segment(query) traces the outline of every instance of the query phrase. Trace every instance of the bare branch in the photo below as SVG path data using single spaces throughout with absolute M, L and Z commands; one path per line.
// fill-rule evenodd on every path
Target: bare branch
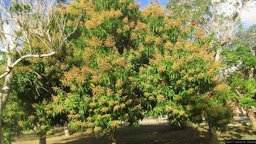
M 11 72 L 14 67 L 15 66 L 20 62 L 25 59 L 28 58 L 37 58 L 48 57 L 53 55 L 57 53 L 55 52 L 50 52 L 52 53 L 45 54 L 39 55 L 41 54 L 28 54 L 23 56 L 18 59 L 13 63 L 11 63 L 13 64 L 7 67 L 9 67 L 9 71 L 7 71 L 1 75 L 0 74 L 0 79 L 5 77 L 6 76 Z

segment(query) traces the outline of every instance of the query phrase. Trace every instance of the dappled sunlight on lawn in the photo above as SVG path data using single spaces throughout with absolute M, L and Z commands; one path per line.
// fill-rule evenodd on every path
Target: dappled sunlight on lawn
M 189 126 L 186 128 L 177 130 L 173 129 L 167 124 L 150 124 L 152 125 L 146 124 L 148 125 L 142 125 L 138 128 L 124 127 L 117 129 L 117 143 L 120 144 L 179 144 L 195 144 L 193 143 L 201 144 L 205 144 L 209 143 L 209 137 L 207 132 L 208 128 L 207 126 Z M 109 143 L 108 137 L 101 137 L 87 136 L 83 133 L 75 133 L 66 138 L 64 135 L 53 136 L 48 138 L 47 141 L 50 144 L 104 144 Z M 256 139 L 256 132 L 252 130 L 249 126 L 245 126 L 239 125 L 241 126 L 229 126 L 228 131 L 223 133 L 218 132 L 218 138 L 222 144 L 225 139 Z M 37 139 L 36 139 L 30 135 L 25 135 L 17 140 L 14 144 L 33 144 L 38 143 Z M 33 139 L 32 140 L 28 140 L 27 136 Z

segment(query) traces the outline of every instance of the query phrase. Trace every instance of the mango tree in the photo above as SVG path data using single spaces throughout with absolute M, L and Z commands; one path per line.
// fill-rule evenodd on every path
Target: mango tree
M 132 1 L 125 0 L 115 1 L 103 1 L 97 0 L 93 1 L 84 1 L 74 2 L 62 9 L 71 16 L 69 22 L 71 26 L 79 13 L 83 14 L 82 20 L 84 24 L 70 41 L 75 48 L 74 53 L 76 62 L 68 72 L 65 72 L 62 82 L 64 86 L 58 89 L 59 94 L 55 98 L 52 105 L 48 105 L 55 113 L 64 113 L 68 112 L 69 124 L 72 128 L 84 130 L 88 133 L 104 134 L 110 133 L 113 139 L 113 134 L 121 122 L 139 123 L 137 122 L 150 112 L 168 115 L 171 122 L 178 125 L 188 121 L 196 122 L 200 122 L 205 118 L 209 124 L 213 129 L 217 128 L 221 129 L 228 123 L 232 115 L 227 100 L 229 88 L 221 79 L 217 77 L 219 70 L 219 64 L 214 61 L 214 57 L 208 48 L 211 38 L 207 37 L 202 29 L 186 23 L 174 16 L 169 12 L 154 4 L 150 5 L 142 11 L 138 10 L 138 5 Z

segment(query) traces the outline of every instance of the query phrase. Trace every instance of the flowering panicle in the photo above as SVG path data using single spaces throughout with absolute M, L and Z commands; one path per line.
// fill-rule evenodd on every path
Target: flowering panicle
M 143 30 L 147 28 L 147 24 L 144 23 L 139 21 L 136 26 L 135 29 L 136 30 L 141 31 L 139 30 Z
M 89 40 L 90 47 L 91 46 L 96 46 L 94 47 L 101 46 L 102 45 L 102 41 L 98 38 L 97 37 L 93 37 L 93 38 Z
M 112 9 L 108 11 L 103 11 L 98 13 L 94 13 L 91 17 L 89 21 L 88 19 L 85 23 L 85 27 L 88 29 L 96 28 L 96 27 L 100 25 L 104 22 L 105 22 L 106 19 L 114 18 L 118 18 L 122 16 L 122 12 L 120 10 L 116 10 Z
M 127 10 L 131 10 L 138 9 L 140 5 L 138 3 L 132 2 L 134 3 L 130 3 L 127 8 L 129 9 Z
M 104 42 L 104 44 L 105 46 L 110 48 L 114 47 L 116 43 L 113 38 L 109 37 L 107 37 Z
M 165 13 L 163 9 L 157 5 L 153 4 L 152 4 L 148 6 L 143 10 L 142 10 L 141 14 L 143 15 L 141 16 L 147 17 L 151 15 L 158 17 L 163 17 Z

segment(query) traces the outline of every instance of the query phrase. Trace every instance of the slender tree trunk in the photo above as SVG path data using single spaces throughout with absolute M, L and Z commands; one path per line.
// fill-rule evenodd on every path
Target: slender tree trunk
M 39 144 L 46 144 L 46 135 L 44 134 L 40 135 L 39 136 Z
M 0 144 L 4 144 L 3 136 L 2 119 L 3 115 L 3 111 L 6 105 L 9 98 L 11 88 L 11 84 L 13 73 L 10 69 L 10 67 L 9 67 L 12 63 L 12 57 L 9 55 L 7 55 L 7 66 L 6 71 L 9 71 L 11 72 L 5 77 L 4 82 L 4 83 L 1 89 L 0 90 Z
M 112 144 L 116 144 L 116 129 L 115 131 L 110 133 L 109 138 L 109 139 L 111 143 Z
M 256 120 L 254 110 L 249 110 L 248 115 L 248 116 L 252 123 L 254 129 L 256 130 Z
M 217 144 L 218 138 L 217 140 L 217 135 L 215 127 L 209 126 L 208 132 L 210 141 L 209 140 L 209 144 Z
M 2 113 L 1 111 L 0 118 L 0 144 L 4 144 L 3 132 L 2 125 Z
M 64 133 L 66 137 L 69 136 L 70 136 L 70 134 L 68 124 L 64 124 Z
M 215 61 L 220 61 L 221 59 L 221 55 L 222 49 L 220 48 L 218 49 L 217 49 L 215 57 Z
M 249 109 L 248 112 L 248 116 L 251 121 L 254 128 L 256 131 L 256 121 L 255 114 L 255 110 L 251 109 Z M 254 78 L 254 75 L 255 69 L 256 68 L 252 67 L 249 72 L 249 78 L 252 79 Z M 256 53 L 256 50 L 252 49 L 251 52 L 254 57 Z

